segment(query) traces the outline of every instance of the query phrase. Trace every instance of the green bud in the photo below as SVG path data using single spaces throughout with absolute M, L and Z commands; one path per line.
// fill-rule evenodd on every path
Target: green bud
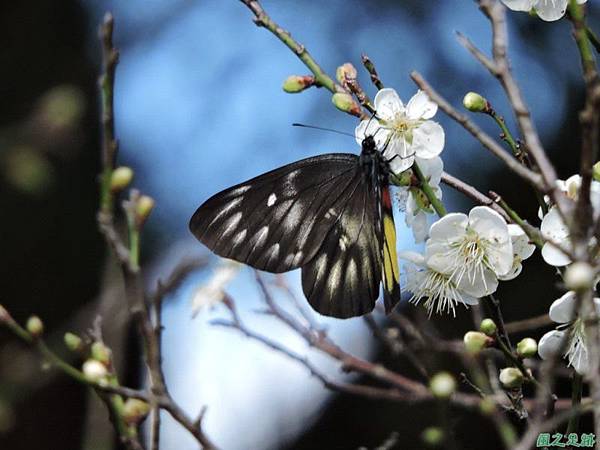
M 523 338 L 517 345 L 517 354 L 522 358 L 530 358 L 535 356 L 537 352 L 537 347 L 538 349 L 537 343 L 534 339 L 530 338 Z
M 495 412 L 496 408 L 494 401 L 487 397 L 486 397 L 481 400 L 479 404 L 479 408 L 482 414 L 487 415 L 491 415 Z
M 149 216 L 155 205 L 154 199 L 146 195 L 141 195 L 136 203 L 136 216 L 137 222 L 139 226 L 143 225 Z
M 126 423 L 132 425 L 136 425 L 145 419 L 148 414 L 150 410 L 150 405 L 142 400 L 132 398 L 128 398 L 123 405 L 122 416 Z
M 336 68 L 336 77 L 339 83 L 345 86 L 346 80 L 355 80 L 357 77 L 357 71 L 355 67 L 350 63 L 346 63 Z
M 85 376 L 89 381 L 96 382 L 100 382 L 106 378 L 108 374 L 108 370 L 106 366 L 97 360 L 91 359 L 86 360 L 82 366 L 82 370 Z
M 421 437 L 422 441 L 427 445 L 433 447 L 439 446 L 443 442 L 444 438 L 444 432 L 442 428 L 436 427 L 428 427 L 422 432 Z
M 476 354 L 489 345 L 492 340 L 482 332 L 472 331 L 468 331 L 464 336 L 463 340 L 467 351 L 472 354 Z
M 75 334 L 73 333 L 67 332 L 64 336 L 64 342 L 67 348 L 72 351 L 75 352 L 80 351 L 83 347 L 83 342 L 81 338 Z
M 126 166 L 122 166 L 117 168 L 112 172 L 111 181 L 111 192 L 115 193 L 119 192 L 126 188 L 131 182 L 133 178 L 134 174 L 132 169 Z
M 314 76 L 310 75 L 303 76 L 295 75 L 290 75 L 284 82 L 282 86 L 283 90 L 287 93 L 297 93 L 301 92 L 315 84 L 315 80 Z
M 594 164 L 593 169 L 593 179 L 596 181 L 600 181 L 600 162 L 598 162 Z
M 111 351 L 104 343 L 96 341 L 91 345 L 90 352 L 91 358 L 102 363 L 103 364 L 108 367 L 110 364 L 112 355 Z
M 440 372 L 435 375 L 431 378 L 429 386 L 431 391 L 434 396 L 441 399 L 447 399 L 455 392 L 457 387 L 455 378 L 447 372 Z
M 500 383 L 507 389 L 514 389 L 518 388 L 522 385 L 524 380 L 524 376 L 522 372 L 518 368 L 512 367 L 501 369 L 499 377 Z
M 32 316 L 27 320 L 26 327 L 27 331 L 34 337 L 36 338 L 42 335 L 44 330 L 44 325 L 41 319 L 37 316 Z
M 489 103 L 484 97 L 477 93 L 473 92 L 469 92 L 464 96 L 463 100 L 463 104 L 465 108 L 472 112 L 487 112 L 489 109 Z
M 587 289 L 591 288 L 594 283 L 595 275 L 594 270 L 587 262 L 574 262 L 566 268 L 564 275 L 564 282 L 567 289 L 577 291 L 587 290 Z
M 358 104 L 356 103 L 351 95 L 346 93 L 335 93 L 332 97 L 332 103 L 340 110 L 356 116 L 360 116 L 361 110 Z
M 481 332 L 482 332 L 488 336 L 494 336 L 497 330 L 497 326 L 493 320 L 489 318 L 485 318 L 481 323 L 479 328 Z

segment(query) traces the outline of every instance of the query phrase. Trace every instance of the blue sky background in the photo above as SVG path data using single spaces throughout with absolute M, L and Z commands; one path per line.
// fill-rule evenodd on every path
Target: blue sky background
M 158 201 L 151 225 L 163 244 L 156 252 L 162 262 L 154 270 L 158 273 L 177 263 L 184 253 L 203 251 L 189 235 L 186 224 L 196 207 L 210 196 L 224 188 L 294 160 L 321 153 L 360 150 L 351 137 L 290 127 L 293 122 L 315 124 L 353 133 L 356 120 L 333 109 L 328 91 L 313 89 L 299 95 L 285 94 L 280 87 L 287 75 L 308 73 L 299 60 L 266 30 L 255 27 L 250 12 L 238 1 L 180 1 L 136 0 L 104 2 L 88 0 L 83 3 L 97 19 L 105 9 L 111 9 L 116 17 L 116 44 L 122 49 L 116 88 L 117 132 L 122 146 L 121 161 L 136 169 L 136 185 Z M 272 17 L 308 48 L 329 74 L 347 60 L 358 66 L 363 86 L 374 96 L 375 92 L 359 65 L 362 51 L 371 56 L 386 86 L 394 87 L 406 101 L 417 91 L 408 74 L 417 69 L 458 108 L 467 90 L 482 92 L 513 125 L 501 88 L 455 39 L 456 30 L 468 35 L 484 52 L 489 50 L 490 34 L 487 21 L 470 0 L 355 1 L 333 0 L 326 2 L 281 0 L 262 2 Z M 209 407 L 206 422 L 209 431 L 224 448 L 276 448 L 314 420 L 328 393 L 300 367 L 229 331 L 210 327 L 206 322 L 222 312 L 205 312 L 191 321 L 191 297 L 194 289 L 208 274 L 200 274 L 189 281 L 166 307 L 165 368 L 175 395 L 193 415 L 204 403 Z M 579 77 L 579 63 L 575 51 L 563 51 L 573 46 L 567 22 L 545 24 L 523 14 L 509 14 L 512 66 L 529 102 L 544 141 L 551 145 L 565 120 L 568 86 Z M 501 166 L 460 128 L 440 113 L 435 118 L 446 130 L 446 147 L 442 155 L 448 172 L 459 174 L 485 189 L 487 176 Z M 364 356 L 370 353 L 370 335 L 360 319 L 345 321 L 328 320 L 331 331 L 350 348 Z M 249 312 L 261 304 L 248 270 L 232 284 L 230 293 Z M 248 323 L 302 352 L 303 344 L 271 319 L 248 313 Z M 164 437 L 173 448 L 195 448 L 167 421 Z M 412 237 L 398 213 L 397 222 L 400 249 L 412 245 Z M 489 132 L 498 133 L 484 117 L 473 118 Z M 95 30 L 90 30 L 90 54 L 95 54 Z M 291 284 L 298 289 L 298 273 L 290 275 Z

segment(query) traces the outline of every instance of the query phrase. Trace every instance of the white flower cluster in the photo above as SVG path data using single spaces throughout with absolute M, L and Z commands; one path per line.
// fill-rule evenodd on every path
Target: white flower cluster
M 589 370 L 589 344 L 591 340 L 584 320 L 576 312 L 576 295 L 574 291 L 569 291 L 561 297 L 553 302 L 549 312 L 550 319 L 559 325 L 558 328 L 543 335 L 538 346 L 538 353 L 544 359 L 552 358 L 562 351 L 563 356 L 568 359 L 569 364 L 580 374 L 585 375 Z M 585 317 L 591 313 L 600 314 L 600 298 L 594 298 L 595 311 L 586 311 Z M 584 310 L 589 309 L 584 306 Z
M 522 11 L 529 12 L 534 11 L 543 21 L 555 21 L 561 18 L 565 15 L 569 1 L 570 0 L 502 0 L 502 3 L 506 5 L 509 9 L 516 11 Z M 577 0 L 577 4 L 583 4 L 587 2 L 587 0 Z
M 560 267 L 565 266 L 571 263 L 570 257 L 562 252 L 559 247 L 553 244 L 558 244 L 563 248 L 570 250 L 572 246 L 570 241 L 569 228 L 564 222 L 556 206 L 551 206 L 548 211 L 545 217 L 540 209 L 539 215 L 542 219 L 540 230 L 543 236 L 547 241 L 542 249 L 542 256 L 547 263 L 553 266 Z M 561 180 L 557 182 L 558 186 L 567 196 L 573 200 L 577 200 L 579 190 L 581 183 L 581 175 L 573 175 L 565 181 Z M 600 215 L 600 182 L 594 181 L 591 184 L 591 190 L 590 199 L 592 204 L 594 220 L 596 221 Z M 593 245 L 597 242 L 594 240 L 589 244 Z
M 577 372 L 584 375 L 589 371 L 588 350 L 589 339 L 584 320 L 575 310 L 576 304 L 576 295 L 574 291 L 569 291 L 561 297 L 553 302 L 550 308 L 549 315 L 551 320 L 558 324 L 558 329 L 546 333 L 539 342 L 539 354 L 544 359 L 552 357 L 562 350 L 563 355 Z M 574 265 L 568 255 L 562 252 L 560 248 L 571 251 L 572 247 L 569 231 L 556 206 L 550 205 L 547 214 L 543 215 L 541 209 L 539 213 L 542 220 L 540 229 L 543 237 L 547 240 L 542 249 L 542 255 L 546 263 L 558 267 L 568 266 L 573 269 Z M 574 201 L 577 201 L 581 182 L 581 176 L 574 175 L 565 180 L 557 180 L 558 188 Z M 599 220 L 600 212 L 600 183 L 592 180 L 590 196 L 593 212 L 593 221 Z M 590 307 L 584 304 L 579 312 L 585 317 L 593 313 L 600 314 L 600 298 L 594 298 L 595 311 L 589 311 Z M 593 237 L 589 245 L 595 245 L 597 241 Z
M 391 170 L 396 174 L 408 170 L 416 162 L 439 199 L 443 196 L 439 186 L 444 164 L 439 156 L 443 149 L 445 140 L 444 130 L 438 123 L 431 120 L 437 111 L 437 106 L 423 91 L 418 91 L 405 106 L 396 91 L 390 88 L 383 88 L 376 94 L 374 101 L 376 115 L 374 119 L 361 121 L 355 131 L 356 140 L 360 145 L 366 136 L 373 136 L 379 149 L 383 150 L 383 155 L 390 163 Z M 419 189 L 401 186 L 399 194 L 400 206 L 406 212 L 405 219 L 407 226 L 412 229 L 416 242 L 423 242 L 427 235 L 427 214 L 432 214 L 433 210 Z
M 431 226 L 426 244 L 425 255 L 405 251 L 399 255 L 410 263 L 406 265 L 407 280 L 406 287 L 412 293 L 411 302 L 417 303 L 426 298 L 424 305 L 430 313 L 454 312 L 457 304 L 469 305 L 476 304 L 478 298 L 488 295 L 496 291 L 499 280 L 510 280 L 517 276 L 522 270 L 521 262 L 532 254 L 535 248 L 518 226 L 508 225 L 500 215 L 488 207 L 480 206 L 472 209 L 468 216 L 461 213 L 451 213 L 441 218 Z
M 398 197 L 401 209 L 405 211 L 405 222 L 412 231 L 416 242 L 426 242 L 425 255 L 413 252 L 401 252 L 400 257 L 405 260 L 406 288 L 412 293 L 411 302 L 418 304 L 422 299 L 429 313 L 455 313 L 456 305 L 462 304 L 466 306 L 476 304 L 479 298 L 497 291 L 498 281 L 514 279 L 522 270 L 521 262 L 533 254 L 534 247 L 519 226 L 507 224 L 501 216 L 489 207 L 474 207 L 468 216 L 460 213 L 447 214 L 429 227 L 427 216 L 434 213 L 431 202 L 417 185 L 399 186 Z M 437 107 L 424 92 L 418 91 L 405 107 L 395 90 L 387 88 L 379 91 L 374 99 L 375 117 L 361 122 L 356 129 L 356 139 L 359 144 L 368 136 L 372 136 L 383 155 L 389 161 L 391 170 L 397 175 L 409 169 L 416 163 L 437 198 L 441 200 L 442 192 L 439 186 L 443 171 L 443 163 L 439 155 L 443 149 L 445 137 L 442 127 L 431 119 L 437 111 Z

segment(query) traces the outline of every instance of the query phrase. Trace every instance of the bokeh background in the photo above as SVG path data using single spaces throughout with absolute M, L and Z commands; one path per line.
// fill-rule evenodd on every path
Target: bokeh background
M 197 206 L 215 192 L 278 166 L 310 155 L 338 151 L 360 151 L 352 137 L 290 127 L 293 122 L 316 124 L 352 133 L 357 121 L 335 110 L 326 91 L 313 89 L 299 95 L 284 94 L 280 85 L 288 75 L 307 73 L 297 58 L 269 33 L 252 25 L 250 12 L 237 0 L 139 0 L 117 1 L 31 0 L 0 5 L 0 182 L 0 301 L 21 322 L 34 312 L 45 320 L 49 343 L 60 351 L 64 331 L 86 332 L 100 314 L 105 338 L 113 347 L 121 365 L 123 380 L 140 384 L 136 342 L 127 328 L 118 275 L 95 227 L 99 162 L 98 98 L 96 84 L 100 54 L 96 29 L 104 12 L 111 9 L 116 19 L 115 41 L 121 52 L 116 85 L 116 125 L 121 146 L 120 163 L 135 168 L 135 185 L 158 203 L 144 235 L 143 251 L 149 286 L 187 256 L 208 256 L 189 235 L 186 223 Z M 267 449 L 376 448 L 394 431 L 399 433 L 398 449 L 423 448 L 419 433 L 437 421 L 433 410 L 375 402 L 329 393 L 304 369 L 229 330 L 216 329 L 208 322 L 224 314 L 216 307 L 191 318 L 193 293 L 220 262 L 209 257 L 207 267 L 190 277 L 168 301 L 165 310 L 165 368 L 173 393 L 192 415 L 207 405 L 206 428 L 224 449 Z M 516 129 L 500 87 L 456 41 L 454 32 L 461 31 L 487 52 L 490 40 L 488 24 L 473 2 L 462 0 L 344 1 L 264 0 L 266 11 L 305 45 L 330 74 L 345 61 L 359 66 L 362 51 L 372 57 L 385 84 L 395 88 L 406 101 L 415 91 L 408 72 L 417 69 L 456 106 L 470 89 L 483 93 Z M 45 371 L 36 356 L 0 329 L 0 449 L 44 448 L 101 450 L 115 447 L 103 409 L 81 387 L 52 371 Z M 511 60 L 544 142 L 563 178 L 575 172 L 579 140 L 576 112 L 582 101 L 579 63 L 567 22 L 545 23 L 523 14 L 509 14 Z M 447 169 L 485 191 L 494 189 L 533 222 L 537 212 L 531 192 L 456 125 L 441 114 L 435 118 L 445 127 L 447 142 L 443 157 Z M 544 313 L 557 294 L 552 271 L 534 256 L 519 279 L 502 285 L 499 293 L 507 321 Z M 302 343 L 271 319 L 254 313 L 261 302 L 250 272 L 242 271 L 228 289 L 251 326 L 303 352 Z M 356 353 L 404 370 L 406 361 L 391 358 L 376 343 L 361 319 L 324 321 L 337 341 Z M 491 427 L 472 416 L 456 415 L 453 424 L 460 448 L 493 448 L 497 440 Z M 436 319 L 447 338 L 460 338 L 470 325 L 470 314 L 460 310 L 457 319 Z M 166 450 L 194 448 L 192 441 L 166 419 L 163 445 Z M 415 247 L 398 212 L 399 248 Z M 453 209 L 467 208 L 471 204 L 445 188 L 444 195 Z M 332 363 L 311 354 L 333 376 L 341 376 Z M 496 136 L 498 131 L 483 116 L 473 119 Z M 598 25 L 599 8 L 591 1 L 591 26 Z M 287 278 L 293 289 L 299 289 L 297 272 Z M 362 84 L 375 94 L 361 68 Z

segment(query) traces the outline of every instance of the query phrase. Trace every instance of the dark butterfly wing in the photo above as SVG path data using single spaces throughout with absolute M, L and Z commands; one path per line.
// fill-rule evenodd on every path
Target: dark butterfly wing
M 382 229 L 380 219 L 377 189 L 370 182 L 365 174 L 358 167 L 353 179 L 353 192 L 344 203 L 336 221 L 324 240 L 320 250 L 312 261 L 302 268 L 302 283 L 304 292 L 311 305 L 321 314 L 341 318 L 346 318 L 364 314 L 372 310 L 379 295 L 379 286 L 382 279 Z
M 337 220 L 339 209 L 348 202 L 355 188 L 356 175 L 359 168 L 357 155 L 351 154 L 327 154 L 298 161 L 254 178 L 218 193 L 201 205 L 190 220 L 190 229 L 197 238 L 218 255 L 239 261 L 261 270 L 278 273 L 288 271 L 303 266 L 315 256 L 328 232 Z

